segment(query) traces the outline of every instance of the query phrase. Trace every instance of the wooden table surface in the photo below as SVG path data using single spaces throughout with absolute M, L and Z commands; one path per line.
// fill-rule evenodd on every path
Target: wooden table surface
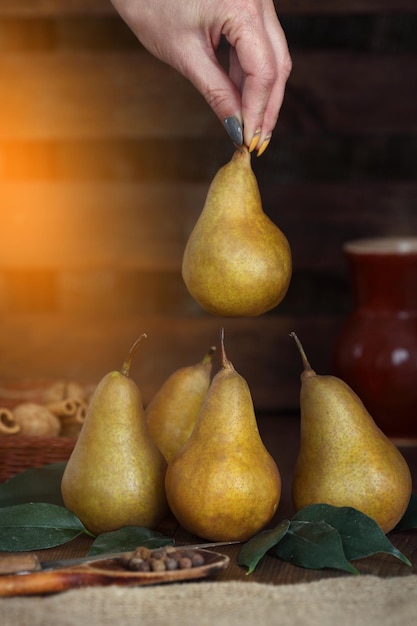
M 270 415 L 258 417 L 259 428 L 265 445 L 274 457 L 280 470 L 282 479 L 282 495 L 278 510 L 270 525 L 272 527 L 284 519 L 290 519 L 294 513 L 291 500 L 291 479 L 296 459 L 299 439 L 299 420 L 297 416 L 275 416 Z M 240 545 L 232 545 L 215 549 L 230 556 L 230 567 L 215 576 L 216 581 L 235 581 L 281 584 L 315 581 L 324 578 L 350 575 L 341 571 L 328 569 L 324 570 L 309 570 L 292 565 L 272 556 L 266 555 L 251 575 L 246 574 L 246 568 L 238 566 L 236 560 Z M 363 574 L 370 574 L 382 577 L 403 576 L 417 573 L 417 530 L 392 532 L 388 536 L 393 544 L 410 559 L 414 566 L 408 567 L 394 557 L 387 555 L 376 555 L 356 561 L 354 566 Z M 62 546 L 36 552 L 41 559 L 71 558 L 86 555 L 92 540 L 84 536 Z M 175 520 L 169 519 L 160 528 L 161 532 L 173 536 L 178 544 L 193 543 L 201 540 L 189 534 L 177 525 Z M 410 466 L 415 486 L 417 478 L 417 445 L 400 448 Z

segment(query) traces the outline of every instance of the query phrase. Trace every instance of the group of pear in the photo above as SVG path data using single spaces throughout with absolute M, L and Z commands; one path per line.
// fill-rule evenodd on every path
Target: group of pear
M 84 423 L 63 475 L 62 494 L 66 507 L 75 513 L 91 533 L 98 534 L 129 526 L 156 527 L 170 512 L 189 533 L 210 541 L 245 541 L 268 525 L 277 511 L 281 495 L 281 477 L 277 464 L 262 442 L 249 386 L 227 357 L 223 329 L 220 338 L 220 368 L 212 378 L 214 346 L 199 363 L 176 370 L 165 382 L 145 409 L 139 388 L 129 375 L 131 362 L 143 335 L 134 343 L 121 370 L 109 372 L 99 383 L 90 402 Z M 302 358 L 300 401 L 300 444 L 292 482 L 293 503 L 296 510 L 315 503 L 353 507 L 373 518 L 385 533 L 391 531 L 403 515 L 410 501 L 412 486 L 410 471 L 398 448 L 384 435 L 353 390 L 336 376 L 317 375 L 310 366 L 298 337 L 291 332 Z M 258 316 L 277 306 L 285 296 L 291 279 L 292 266 L 290 246 L 284 235 L 263 211 L 257 183 L 247 148 L 239 148 L 212 181 L 203 210 L 189 238 L 183 256 L 182 273 L 185 284 L 195 301 L 209 313 L 224 317 Z
M 281 494 L 281 478 L 277 464 L 263 444 L 259 431 L 249 386 L 227 358 L 222 331 L 220 343 L 220 370 L 212 377 L 214 346 L 197 364 L 180 368 L 169 376 L 145 409 L 139 388 L 129 375 L 131 359 L 143 335 L 135 342 L 121 371 L 112 371 L 101 380 L 92 397 L 84 424 L 63 474 L 62 493 L 66 507 L 73 511 L 92 533 L 99 534 L 127 526 L 154 528 L 171 512 L 185 529 L 196 536 L 212 541 L 244 541 L 263 529 L 272 519 L 278 507 Z M 389 532 L 403 516 L 410 500 L 412 485 L 408 465 L 398 449 L 379 429 L 359 398 L 341 379 L 331 376 L 317 375 L 310 366 L 297 336 L 292 333 L 300 351 L 303 363 L 300 398 L 301 420 L 300 445 L 292 483 L 293 500 L 296 511 L 314 502 L 353 507 L 374 518 L 384 532 Z

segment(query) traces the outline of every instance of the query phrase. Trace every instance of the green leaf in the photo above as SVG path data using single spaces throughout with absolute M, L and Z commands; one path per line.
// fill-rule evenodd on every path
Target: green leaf
M 142 527 L 128 526 L 115 531 L 104 533 L 98 536 L 94 542 L 88 554 L 90 556 L 100 555 L 104 553 L 132 551 L 139 546 L 145 546 L 151 548 L 156 548 L 174 544 L 174 540 L 156 531 Z
M 28 551 L 56 546 L 67 542 L 87 531 L 77 517 L 65 508 L 53 504 L 43 503 L 31 503 L 11 506 L 0 509 L 0 550 L 7 551 Z
M 291 521 L 290 527 L 282 539 L 273 549 L 274 554 L 283 560 L 304 568 L 316 569 L 331 568 L 343 570 L 355 574 L 360 573 L 348 561 L 344 553 L 342 542 L 339 532 L 328 524 L 324 522 Z
M 400 521 L 394 529 L 395 531 L 399 531 L 404 530 L 413 529 L 417 528 L 417 496 L 412 493 L 408 507 L 404 515 Z
M 290 525 L 289 520 L 284 520 L 272 529 L 263 531 L 253 537 L 243 545 L 239 552 L 237 560 L 238 565 L 249 567 L 248 568 L 247 574 L 251 574 L 255 569 L 260 560 L 264 557 L 266 553 L 278 543 L 286 533 Z
M 8 480 L 4 483 L 0 485 L 0 507 L 4 507 L 14 505 L 32 502 L 39 502 L 50 503 L 62 506 L 64 505 L 61 494 L 61 482 L 66 462 L 59 462 L 61 463 L 50 464 L 38 469 L 32 469 L 26 470 Z
M 337 530 L 340 534 L 345 555 L 349 561 L 366 557 L 378 553 L 384 553 L 392 555 L 406 564 L 411 565 L 410 561 L 393 545 L 375 521 L 365 514 L 352 507 L 337 507 L 326 504 L 313 504 L 303 508 L 294 516 L 293 520 L 309 522 L 325 522 Z

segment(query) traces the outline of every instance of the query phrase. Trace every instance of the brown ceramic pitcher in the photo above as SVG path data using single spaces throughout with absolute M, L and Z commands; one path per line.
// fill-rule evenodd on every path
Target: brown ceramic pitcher
M 375 421 L 386 434 L 401 443 L 417 443 L 417 237 L 397 237 L 358 240 L 346 243 L 344 249 L 347 258 L 353 294 L 354 308 L 343 327 L 335 347 L 335 373 L 353 388 L 362 400 Z

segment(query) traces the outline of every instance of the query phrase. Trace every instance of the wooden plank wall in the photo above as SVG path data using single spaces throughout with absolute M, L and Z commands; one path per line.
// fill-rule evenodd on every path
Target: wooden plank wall
M 95 383 L 108 370 L 119 367 L 129 346 L 142 331 L 149 334 L 132 369 L 146 402 L 168 373 L 177 367 L 197 361 L 217 338 L 224 324 L 229 357 L 249 382 L 257 410 L 298 411 L 300 361 L 288 333 L 294 329 L 303 341 L 314 367 L 321 373 L 331 372 L 333 342 L 352 304 L 342 244 L 352 238 L 385 235 L 417 234 L 417 86 L 416 47 L 417 6 L 414 0 L 279 2 L 279 13 L 290 45 L 294 66 L 277 130 L 266 154 L 253 162 L 266 211 L 288 236 L 294 255 L 294 276 L 287 298 L 275 311 L 254 320 L 221 320 L 204 313 L 190 298 L 181 280 L 180 267 L 185 242 L 200 212 L 211 177 L 230 157 L 233 149 L 220 124 L 196 91 L 180 76 L 145 52 L 106 0 L 0 0 L 0 383 L 29 378 L 74 378 Z

